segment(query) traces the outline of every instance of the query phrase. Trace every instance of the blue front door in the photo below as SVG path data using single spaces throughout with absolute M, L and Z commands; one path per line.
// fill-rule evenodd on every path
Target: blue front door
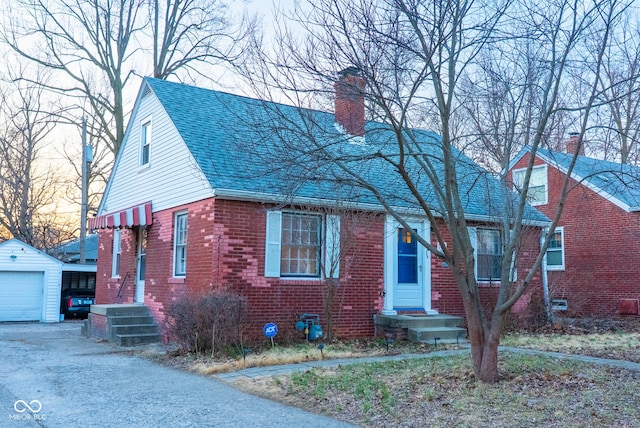
M 408 229 L 401 227 L 397 227 L 397 240 L 395 260 L 394 309 L 423 309 L 423 291 L 422 276 L 423 262 L 421 258 L 424 250 L 417 242 L 416 236 L 420 231 L 416 228 Z

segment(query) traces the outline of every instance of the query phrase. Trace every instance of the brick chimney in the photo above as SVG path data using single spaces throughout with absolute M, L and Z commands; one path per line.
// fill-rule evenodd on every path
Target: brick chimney
M 584 143 L 579 140 L 579 133 L 573 132 L 569 134 L 570 138 L 566 143 L 566 153 L 571 154 L 575 154 L 577 151 L 579 155 L 585 156 Z
M 338 80 L 334 83 L 335 95 L 335 122 L 341 126 L 348 134 L 355 136 L 364 136 L 364 131 L 365 118 L 364 111 L 364 92 L 366 85 L 366 80 L 362 77 L 360 69 L 353 67 L 348 67 L 338 73 Z

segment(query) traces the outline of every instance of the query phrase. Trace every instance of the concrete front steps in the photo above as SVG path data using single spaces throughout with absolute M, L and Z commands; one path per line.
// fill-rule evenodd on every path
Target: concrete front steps
M 409 314 L 387 315 L 375 314 L 374 321 L 376 332 L 383 332 L 387 337 L 391 337 L 395 339 L 406 338 L 411 341 L 431 344 L 462 343 L 466 342 L 467 330 L 462 327 L 464 321 L 462 317 L 438 314 L 434 315 L 416 314 Z
M 85 334 L 90 337 L 108 340 L 121 346 L 127 347 L 159 342 L 160 336 L 157 326 L 147 307 L 143 305 L 135 304 L 106 304 L 104 305 L 92 305 L 90 313 L 84 328 Z

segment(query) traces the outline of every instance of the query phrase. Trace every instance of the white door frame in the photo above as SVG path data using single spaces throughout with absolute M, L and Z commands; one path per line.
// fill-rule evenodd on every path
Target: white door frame
M 136 267 L 135 296 L 135 303 L 144 303 L 146 264 L 147 229 L 143 226 L 139 226 L 137 233 Z
M 394 297 L 394 290 L 396 279 L 397 259 L 397 229 L 402 226 L 391 216 L 387 215 L 385 220 L 384 241 L 384 297 L 382 315 L 397 315 L 397 310 L 393 307 Z M 422 308 L 428 314 L 437 314 L 437 311 L 431 310 L 431 259 L 430 252 L 420 245 L 418 247 L 418 268 L 419 282 L 421 282 L 423 287 L 422 294 Z M 430 225 L 426 219 L 417 218 L 413 219 L 408 219 L 408 223 L 414 228 L 418 230 L 418 235 L 429 238 L 430 236 Z

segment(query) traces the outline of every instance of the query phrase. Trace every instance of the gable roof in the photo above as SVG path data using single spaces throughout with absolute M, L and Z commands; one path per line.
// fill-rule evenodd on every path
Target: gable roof
M 153 92 L 176 128 L 211 187 L 215 196 L 251 200 L 278 200 L 295 195 L 291 200 L 343 201 L 379 207 L 377 199 L 369 192 L 336 184 L 343 172 L 338 168 L 327 164 L 309 168 L 314 158 L 303 159 L 296 166 L 285 171 L 274 163 L 270 165 L 263 161 L 266 155 L 277 152 L 283 139 L 300 139 L 304 133 L 324 142 L 348 164 L 353 159 L 352 165 L 377 188 L 387 191 L 385 195 L 395 207 L 414 211 L 415 205 L 399 177 L 380 156 L 370 156 L 366 162 L 362 162 L 362 155 L 379 153 L 388 155 L 394 146 L 389 143 L 396 137 L 393 129 L 385 124 L 370 121 L 366 125 L 366 144 L 355 144 L 334 125 L 334 114 L 301 108 L 146 77 L 140 93 Z M 468 219 L 493 220 L 500 218 L 503 190 L 496 179 L 460 152 L 457 152 L 458 183 Z M 423 152 L 428 153 L 438 177 L 444 177 L 439 136 L 431 132 L 413 129 L 409 131 L 415 141 L 419 141 Z M 437 212 L 441 201 L 426 179 L 416 175 L 423 197 Z M 548 223 L 548 218 L 529 205 L 524 218 L 531 222 Z M 415 165 L 415 174 L 425 174 Z M 333 180 L 317 179 L 324 174 Z M 285 126 L 277 126 L 283 120 L 287 122 Z M 295 188 L 285 188 L 293 183 Z M 354 142 L 362 143 L 361 137 Z M 292 172 L 296 178 L 290 179 Z
M 571 177 L 575 180 L 592 190 L 611 202 L 628 212 L 635 212 L 640 211 L 640 168 L 636 166 L 591 158 L 584 156 L 578 155 Z M 553 151 L 546 149 L 538 149 L 537 156 L 548 164 L 566 174 L 573 158 L 573 154 Z M 512 166 L 526 153 L 530 152 L 530 148 L 524 148 L 513 161 Z
M 55 264 L 63 265 L 63 262 L 36 248 L 16 238 L 12 238 L 8 240 L 0 243 L 0 248 L 8 247 L 9 248 L 14 247 L 19 248 L 20 251 L 26 251 L 38 257 L 44 257 L 47 261 L 57 263 Z
M 56 256 L 61 260 L 68 263 L 79 263 L 80 257 L 80 239 L 75 239 L 57 247 L 55 251 Z M 87 234 L 85 241 L 85 259 L 94 263 L 97 259 L 98 255 L 98 234 Z

